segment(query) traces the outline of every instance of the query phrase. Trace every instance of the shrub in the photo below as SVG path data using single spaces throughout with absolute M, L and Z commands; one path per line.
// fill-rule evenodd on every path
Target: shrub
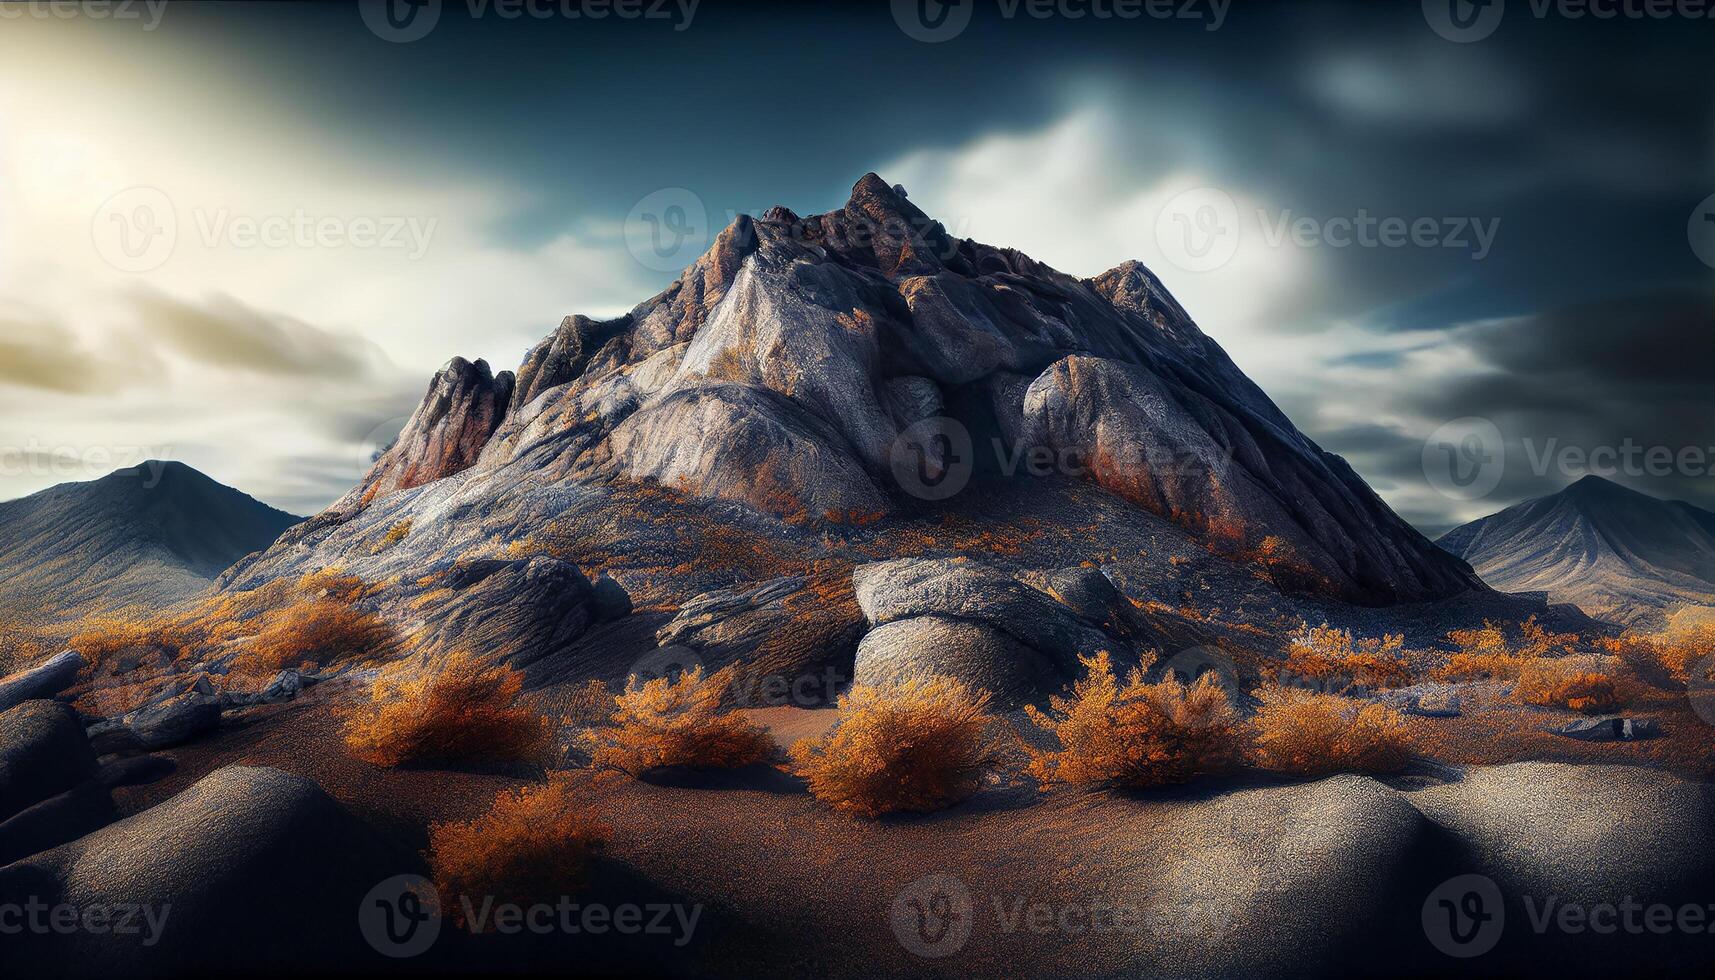
M 1253 722 L 1256 733 L 1256 753 L 1259 764 L 1270 770 L 1306 775 L 1323 775 L 1336 772 L 1387 773 L 1401 769 L 1409 758 L 1404 722 L 1399 712 L 1380 704 L 1357 705 L 1344 697 L 1270 685 L 1255 692 L 1261 703 Z
M 404 520 L 393 525 L 372 549 L 372 553 L 378 554 L 400 543 L 410 534 L 413 524 L 412 520 Z
M 1715 652 L 1715 610 L 1699 607 L 1686 607 L 1672 615 L 1663 631 L 1648 635 L 1628 632 L 1617 638 L 1603 639 L 1600 644 L 1605 651 L 1619 657 L 1627 670 L 1647 683 L 1660 687 L 1682 687 L 1689 682 L 1691 672 Z
M 610 725 L 586 733 L 593 764 L 637 775 L 658 767 L 737 768 L 764 761 L 774 752 L 774 743 L 767 731 L 721 705 L 734 676 L 731 667 L 707 676 L 699 665 L 676 679 L 660 678 L 640 683 L 633 677 L 624 692 L 614 698 L 616 708 Z
M 439 894 L 451 902 L 455 896 L 468 896 L 478 908 L 485 898 L 492 897 L 495 903 L 535 904 L 570 893 L 586 881 L 594 857 L 604 846 L 612 830 L 577 800 L 570 774 L 552 773 L 546 783 L 499 794 L 486 814 L 470 821 L 434 824 L 430 830 L 430 864 Z M 471 929 L 463 914 L 463 903 L 454 902 L 454 920 Z
M 263 614 L 260 630 L 234 660 L 233 668 L 241 673 L 271 674 L 286 668 L 308 666 L 317 668 L 337 662 L 372 658 L 397 650 L 399 637 L 391 625 L 377 615 L 336 599 L 305 599 Z
M 1565 653 L 1577 642 L 1574 634 L 1558 634 L 1549 632 L 1532 616 L 1519 626 L 1517 643 L 1510 643 L 1502 626 L 1487 620 L 1482 628 L 1451 631 L 1447 639 L 1459 648 L 1436 673 L 1437 678 L 1443 680 L 1463 680 L 1481 678 L 1516 679 L 1527 663 L 1534 659 Z
M 839 720 L 827 736 L 800 741 L 791 747 L 792 770 L 806 780 L 813 795 L 841 812 L 870 818 L 893 812 L 926 812 L 946 808 L 976 792 L 985 773 L 999 765 L 1006 740 L 999 721 L 989 712 L 990 696 L 950 678 L 936 676 L 887 685 L 855 685 L 839 698 Z
M 1412 682 L 1411 673 L 1401 654 L 1404 635 L 1392 634 L 1377 638 L 1354 639 L 1351 632 L 1323 625 L 1314 628 L 1302 623 L 1299 630 L 1289 642 L 1287 660 L 1277 669 L 1277 676 L 1309 680 L 1322 690 L 1335 691 L 1354 686 L 1374 688 L 1392 688 L 1406 686 Z
M 552 735 L 548 719 L 520 702 L 523 675 L 510 667 L 483 663 L 471 654 L 459 650 L 433 667 L 396 668 L 395 676 L 378 679 L 372 687 L 369 703 L 347 714 L 344 740 L 353 754 L 378 765 L 392 766 L 438 762 L 497 762 L 530 761 L 543 757 Z
M 1123 685 L 1116 680 L 1106 651 L 1092 658 L 1082 658 L 1087 673 L 1074 687 L 1070 697 L 1052 697 L 1048 713 L 1027 706 L 1030 719 L 1059 742 L 1059 750 L 1027 749 L 1030 759 L 1027 771 L 1041 783 L 1092 784 L 1140 788 L 1186 782 L 1201 775 L 1221 773 L 1235 768 L 1241 759 L 1242 726 L 1215 674 L 1206 674 L 1190 686 L 1171 675 L 1156 683 L 1144 683 L 1142 672 L 1134 669 Z
M 1527 661 L 1520 673 L 1512 696 L 1523 704 L 1563 708 L 1586 713 L 1602 713 L 1619 708 L 1621 701 L 1615 679 L 1595 669 L 1587 657 L 1559 659 L 1538 658 Z

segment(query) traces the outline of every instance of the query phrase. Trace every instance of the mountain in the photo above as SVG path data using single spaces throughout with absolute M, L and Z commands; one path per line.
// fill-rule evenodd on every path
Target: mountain
M 8 570 L 0 580 L 0 607 L 9 617 L 64 616 L 115 609 L 136 603 L 154 606 L 184 598 L 204 590 L 219 573 L 246 555 L 265 548 L 301 518 L 273 509 L 178 462 L 149 461 L 90 482 L 62 484 L 21 499 L 0 503 L 0 566 Z
M 1656 625 L 1680 604 L 1715 605 L 1715 514 L 1683 502 L 1659 500 L 1596 476 L 1587 476 L 1557 493 L 1527 501 L 1449 531 L 1437 543 L 1469 562 L 1488 585 L 1506 592 L 1544 592 L 1552 602 L 1574 604 L 1593 617 L 1628 625 Z
M 1191 319 L 1152 272 L 1134 261 L 1087 280 L 1063 274 L 1019 252 L 956 238 L 873 173 L 859 180 L 844 208 L 806 217 L 781 207 L 736 220 L 665 290 L 616 319 L 568 316 L 510 372 L 456 357 L 435 377 L 399 438 L 345 497 L 222 577 L 236 591 L 333 566 L 382 585 L 373 600 L 433 650 L 480 642 L 514 661 L 569 677 L 603 655 L 617 663 L 683 637 L 704 656 L 757 658 L 782 673 L 831 669 L 849 678 L 864 616 L 878 610 L 876 658 L 912 655 L 932 632 L 966 638 L 978 660 L 1029 646 L 1055 671 L 1074 670 L 1093 628 L 1120 631 L 1140 656 L 1144 636 L 1185 647 L 1210 640 L 1157 622 L 1126 627 L 1116 584 L 1135 600 L 1297 618 L 1317 600 L 1379 606 L 1489 593 L 1469 568 L 1399 519 L 1344 462 L 1310 441 Z M 1018 576 L 1069 583 L 1084 597 L 1053 639 L 1034 634 L 1050 596 Z M 854 599 L 853 572 L 863 564 L 920 557 L 908 574 L 871 576 L 906 594 Z M 954 592 L 979 580 L 1005 608 L 964 609 Z M 610 655 L 579 638 L 585 629 L 617 631 Z M 645 615 L 614 625 L 622 588 Z

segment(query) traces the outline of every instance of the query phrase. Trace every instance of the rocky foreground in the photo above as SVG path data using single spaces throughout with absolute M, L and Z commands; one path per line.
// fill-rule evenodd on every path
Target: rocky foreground
M 1527 764 L 1421 773 L 1387 783 L 1352 775 L 1299 783 L 1265 779 L 1135 796 L 995 786 L 937 816 L 867 822 L 832 816 L 791 780 L 758 770 L 727 777 L 626 782 L 593 791 L 594 808 L 620 830 L 577 903 L 662 909 L 661 930 L 628 935 L 571 933 L 469 935 L 444 922 L 434 943 L 407 958 L 366 930 L 363 908 L 377 886 L 398 874 L 423 874 L 420 837 L 408 829 L 431 816 L 479 808 L 496 783 L 490 778 L 373 769 L 341 758 L 333 725 L 309 705 L 213 750 L 186 752 L 171 796 L 115 787 L 159 779 L 174 766 L 158 755 L 98 756 L 72 711 L 56 701 L 30 700 L 0 714 L 0 905 L 24 925 L 0 944 L 0 966 L 10 976 L 166 976 L 255 964 L 270 970 L 511 969 L 700 975 L 967 976 L 1275 976 L 1551 972 L 1581 976 L 1646 973 L 1669 964 L 1682 975 L 1715 967 L 1707 934 L 1715 811 L 1709 786 L 1638 767 Z M 780 709 L 761 714 L 783 736 L 827 713 Z

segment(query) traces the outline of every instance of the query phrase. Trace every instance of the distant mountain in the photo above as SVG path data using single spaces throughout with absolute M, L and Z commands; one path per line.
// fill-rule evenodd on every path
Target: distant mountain
M 1575 604 L 1590 616 L 1628 625 L 1656 625 L 1677 606 L 1688 604 L 1715 606 L 1715 514 L 1679 501 L 1663 501 L 1595 476 L 1589 476 L 1553 495 L 1530 500 L 1452 530 L 1437 541 L 1444 548 L 1469 562 L 1490 586 L 1506 592 L 1546 592 L 1550 601 Z
M 150 462 L 89 482 L 63 484 L 0 506 L 0 614 L 9 618 L 56 617 L 111 610 L 133 604 L 157 605 L 182 599 L 205 589 L 214 577 L 243 556 L 267 547 L 299 518 L 267 506 L 179 462 Z

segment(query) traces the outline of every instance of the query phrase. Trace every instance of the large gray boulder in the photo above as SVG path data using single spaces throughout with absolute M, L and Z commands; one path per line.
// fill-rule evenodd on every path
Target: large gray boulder
M 76 682 L 78 673 L 87 665 L 85 659 L 75 651 L 67 650 L 50 658 L 33 668 L 10 675 L 0 681 L 0 711 L 6 711 L 26 701 L 53 698 Z
M 50 701 L 29 701 L 0 714 L 0 819 L 5 819 L 43 800 L 73 788 L 94 775 L 96 759 L 77 714 L 67 705 Z
M 946 674 L 994 693 L 1003 704 L 1012 704 L 1065 686 L 1082 673 L 1080 658 L 1108 651 L 1119 670 L 1138 663 L 1146 632 L 1139 621 L 1120 609 L 1122 598 L 1097 570 L 1061 570 L 1040 578 L 1044 585 L 1060 584 L 1070 597 L 1066 602 L 1023 582 L 994 564 L 963 559 L 902 559 L 859 566 L 852 576 L 858 604 L 873 628 L 857 648 L 856 673 L 859 682 L 872 683 L 932 673 Z
M 153 918 L 136 917 L 141 934 L 119 934 L 113 931 L 25 932 L 0 945 L 0 966 L 8 976 L 159 976 L 229 972 L 235 964 L 255 964 L 279 972 L 367 970 L 382 962 L 358 930 L 359 905 L 371 888 L 396 874 L 420 871 L 420 861 L 376 835 L 306 779 L 272 769 L 227 766 L 160 805 L 80 839 L 0 869 L 0 903 L 23 903 L 34 897 L 53 905 L 145 909 Z

